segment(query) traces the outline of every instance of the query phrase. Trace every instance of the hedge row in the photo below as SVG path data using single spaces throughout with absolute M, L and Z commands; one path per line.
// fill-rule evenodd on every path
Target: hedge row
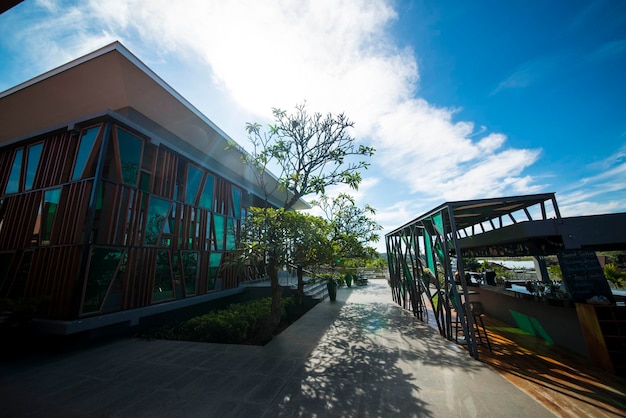
M 241 303 L 233 304 L 226 309 L 212 312 L 181 322 L 167 324 L 145 335 L 154 338 L 203 342 L 241 344 L 254 340 L 264 323 L 269 317 L 271 309 L 271 297 Z M 289 305 L 293 304 L 293 296 L 281 299 L 281 304 L 284 312 Z

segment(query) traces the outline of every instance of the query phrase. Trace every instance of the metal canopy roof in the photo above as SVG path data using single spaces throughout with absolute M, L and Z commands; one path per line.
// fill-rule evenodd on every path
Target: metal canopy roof
M 554 193 L 538 194 L 483 199 L 447 202 L 431 210 L 389 233 L 388 235 L 395 235 L 407 227 L 421 222 L 430 218 L 436 214 L 446 211 L 453 214 L 454 223 L 457 231 L 473 227 L 482 223 L 492 221 L 495 225 L 503 226 L 503 218 L 515 224 L 516 220 L 511 221 L 513 214 L 523 210 L 529 218 L 528 208 L 539 205 L 542 209 L 542 219 L 546 218 L 548 214 L 545 204 L 551 202 L 554 217 L 560 218 L 560 214 L 555 200 Z M 450 216 L 442 216 L 446 231 L 450 229 Z

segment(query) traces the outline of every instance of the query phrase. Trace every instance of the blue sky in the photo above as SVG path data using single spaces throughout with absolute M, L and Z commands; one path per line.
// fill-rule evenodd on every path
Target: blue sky
M 346 113 L 356 124 L 353 134 L 357 140 L 378 149 L 358 191 L 352 193 L 359 203 L 375 206 L 384 233 L 447 201 L 555 191 L 562 215 L 571 216 L 626 211 L 626 2 L 621 0 L 497 1 L 424 0 L 420 1 L 349 0 L 279 1 L 264 0 L 220 1 L 93 0 L 75 1 L 27 0 L 0 16 L 0 92 L 117 39 L 235 140 L 246 147 L 245 122 L 269 123 L 272 106 L 289 110 L 306 99 L 311 110 Z

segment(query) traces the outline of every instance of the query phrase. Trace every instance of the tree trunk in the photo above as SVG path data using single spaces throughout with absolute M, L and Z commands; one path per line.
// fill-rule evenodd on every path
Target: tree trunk
M 283 310 L 281 305 L 282 289 L 278 281 L 278 272 L 276 266 L 272 266 L 272 268 L 270 271 L 272 302 L 271 309 L 270 320 L 272 327 L 272 333 L 277 326 L 278 326 L 283 315 Z
M 297 301 L 298 305 L 302 305 L 304 291 L 303 290 L 304 286 L 303 277 L 303 267 L 301 266 L 297 266 L 297 270 L 298 286 L 296 296 Z
M 278 272 L 276 264 L 273 260 L 268 261 L 268 273 L 270 277 L 271 289 L 271 295 L 272 299 L 270 316 L 261 330 L 259 334 L 258 339 L 261 344 L 264 344 L 270 341 L 273 335 L 275 330 L 279 324 L 283 315 L 283 309 L 281 305 L 282 289 L 278 280 Z

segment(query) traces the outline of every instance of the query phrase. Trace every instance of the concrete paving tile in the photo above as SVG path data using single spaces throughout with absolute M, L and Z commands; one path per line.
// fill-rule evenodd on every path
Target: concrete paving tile
M 86 347 L 67 354 L 33 357 L 31 363 L 0 364 L 0 416 L 46 416 L 169 417 L 173 416 L 196 417 L 218 416 L 311 417 L 341 416 L 352 417 L 460 417 L 473 416 L 542 417 L 551 415 L 546 409 L 485 365 L 470 358 L 463 349 L 441 338 L 438 333 L 392 303 L 386 282 L 373 282 L 362 288 L 340 289 L 337 303 L 322 302 L 266 346 L 259 347 L 135 339 L 118 339 L 101 347 Z

